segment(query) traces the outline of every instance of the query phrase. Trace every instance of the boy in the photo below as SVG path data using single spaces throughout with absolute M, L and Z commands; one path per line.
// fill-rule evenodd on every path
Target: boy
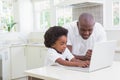
M 45 46 L 50 49 L 48 49 L 48 54 L 46 62 L 46 65 L 53 65 L 58 64 L 66 66 L 70 66 L 83 67 L 88 67 L 89 65 L 89 61 L 83 61 L 75 59 L 75 58 L 70 52 L 66 46 L 67 40 L 67 36 L 68 30 L 60 26 L 53 26 L 55 27 L 50 27 L 46 32 L 44 36 L 45 41 L 44 42 Z

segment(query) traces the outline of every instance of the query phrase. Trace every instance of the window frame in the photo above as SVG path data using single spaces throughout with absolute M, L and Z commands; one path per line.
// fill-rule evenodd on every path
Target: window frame
M 49 1 L 50 9 L 49 7 L 50 13 L 50 26 L 58 25 L 57 22 L 58 22 L 57 18 L 57 14 L 56 13 L 57 7 L 54 2 L 54 0 L 49 0 L 50 2 Z M 33 11 L 34 15 L 34 21 L 35 25 L 34 23 L 35 28 L 34 26 L 34 31 L 45 32 L 47 29 L 47 28 L 48 28 L 50 27 L 48 27 L 45 29 L 43 31 L 40 26 L 41 26 L 40 21 L 39 23 L 40 19 L 39 21 L 40 13 L 41 13 L 39 9 L 38 11 L 35 7 L 35 3 L 33 1 L 33 9 L 34 13 Z M 63 7 L 62 7 L 63 9 L 65 8 Z M 64 18 L 65 18 L 65 17 L 64 16 Z M 65 22 L 65 21 L 64 20 L 64 22 Z

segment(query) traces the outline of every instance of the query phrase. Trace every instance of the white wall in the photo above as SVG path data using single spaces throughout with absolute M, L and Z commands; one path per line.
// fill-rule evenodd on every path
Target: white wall
M 120 30 L 106 30 L 107 35 L 107 39 L 110 40 L 117 40 L 118 42 L 117 41 L 117 46 L 120 47 L 120 39 L 119 34 L 120 36 Z
M 107 28 L 112 27 L 113 27 L 112 24 L 112 0 L 104 0 L 103 5 L 103 23 L 104 27 L 109 27 Z M 108 3 L 109 1 L 109 5 Z
M 116 61 L 120 61 L 120 39 L 119 34 L 120 36 L 120 30 L 106 30 L 107 34 L 108 41 L 109 40 L 117 40 L 117 44 L 116 53 L 114 56 L 114 60 Z

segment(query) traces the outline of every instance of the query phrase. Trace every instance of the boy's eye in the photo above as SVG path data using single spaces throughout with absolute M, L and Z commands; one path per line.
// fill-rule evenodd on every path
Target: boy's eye
M 60 44 L 62 45 L 66 45 L 66 43 L 64 42 L 62 43 Z
M 61 43 L 61 45 L 64 45 L 64 43 Z

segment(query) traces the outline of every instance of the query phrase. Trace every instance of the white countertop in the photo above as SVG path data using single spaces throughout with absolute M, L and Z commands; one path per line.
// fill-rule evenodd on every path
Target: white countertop
M 120 80 L 120 62 L 114 62 L 114 63 L 111 67 L 107 68 L 92 72 L 88 73 L 86 72 L 82 72 L 78 71 L 68 70 L 62 67 L 58 66 L 51 66 L 39 68 L 25 71 L 26 75 L 29 76 L 30 76 L 42 79 L 49 80 Z

